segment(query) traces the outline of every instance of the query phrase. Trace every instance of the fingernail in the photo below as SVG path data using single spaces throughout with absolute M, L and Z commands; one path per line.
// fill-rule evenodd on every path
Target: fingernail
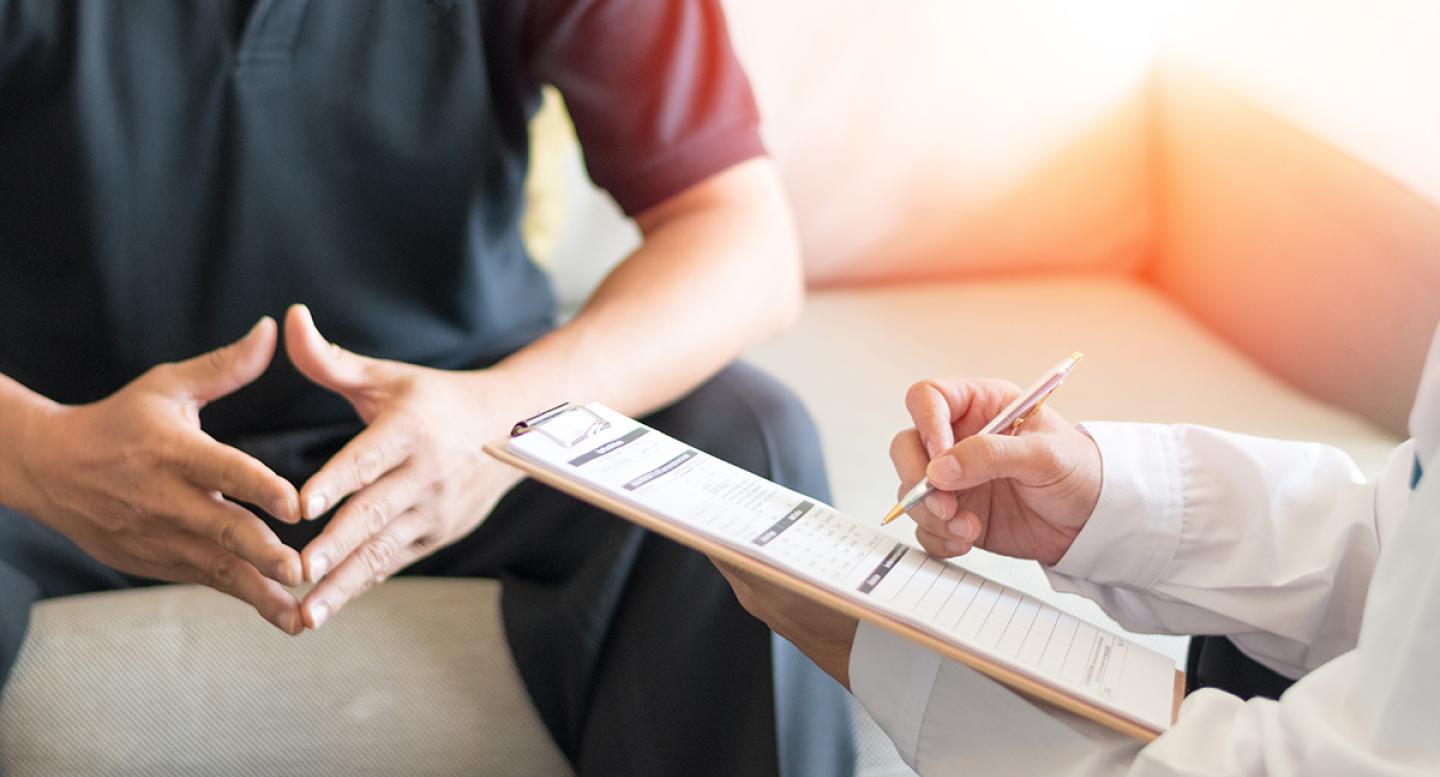
M 944 544 L 945 550 L 950 553 L 959 554 L 963 553 L 967 544 L 959 540 L 946 540 Z
M 943 456 L 932 461 L 928 468 L 927 472 L 931 478 L 948 483 L 958 481 L 961 475 L 961 467 L 954 455 Z
M 306 517 L 312 520 L 319 517 L 324 513 L 326 506 L 326 501 L 323 495 L 316 494 L 310 496 L 306 504 Z
M 313 629 L 317 630 L 321 628 L 330 614 L 329 608 L 324 602 L 318 602 L 309 606 L 308 610 Z
M 295 634 L 299 631 L 302 624 L 299 621 L 299 613 L 292 611 L 286 611 L 279 616 L 279 627 L 288 634 Z
M 968 540 L 970 532 L 969 521 L 958 518 L 948 522 L 947 526 L 951 534 L 963 540 Z
M 944 506 L 943 502 L 938 495 L 932 494 L 925 498 L 925 505 L 927 510 L 933 515 L 942 519 L 946 517 L 944 514 Z
M 328 571 L 329 566 L 329 562 L 325 555 L 321 554 L 317 554 L 312 556 L 309 563 L 310 581 L 316 583 L 320 582 Z

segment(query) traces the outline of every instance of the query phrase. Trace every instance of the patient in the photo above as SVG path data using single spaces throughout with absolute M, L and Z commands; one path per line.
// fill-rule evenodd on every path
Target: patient
M 789 392 L 753 369 L 726 365 L 747 346 L 789 325 L 802 301 L 795 235 L 773 166 L 765 157 L 749 85 L 730 49 L 718 1 L 580 0 L 307 3 L 301 0 L 103 4 L 15 0 L 0 11 L 0 500 L 0 682 L 17 658 L 32 603 L 54 597 L 171 581 L 199 582 L 240 599 L 289 635 L 323 627 L 366 590 L 397 573 L 499 577 L 509 645 L 539 713 L 580 774 L 753 774 L 849 772 L 846 699 L 813 669 L 742 611 L 706 559 L 515 475 L 479 451 L 520 418 L 566 399 L 601 400 L 803 492 L 827 491 L 810 421 Z M 529 260 L 519 234 L 529 118 L 543 83 L 556 84 L 569 103 L 592 176 L 640 226 L 645 242 L 562 327 L 547 277 Z M 798 703 L 818 710 L 777 736 L 776 701 Z M 649 661 L 654 645 L 689 662 Z M 300 601 L 290 588 L 303 580 L 320 582 Z
M 972 436 L 1019 392 L 1011 385 L 992 381 L 936 380 L 916 384 L 906 398 L 915 426 L 896 436 L 891 452 L 904 492 L 926 475 L 937 490 L 912 512 L 919 544 L 936 557 L 960 556 L 976 548 L 1040 562 L 1056 590 L 1087 595 L 1124 626 L 1138 632 L 1210 635 L 1192 640 L 1188 671 L 1191 690 L 1172 729 L 1147 746 L 1073 715 L 1029 700 L 975 672 L 890 633 L 852 620 L 733 568 L 723 567 L 744 606 L 800 647 L 862 702 L 920 774 L 1140 775 L 1408 775 L 1440 773 L 1440 666 L 1440 573 L 1440 478 L 1421 475 L 1440 466 L 1440 337 L 1437 332 L 1411 418 L 1412 439 L 1395 449 L 1381 473 L 1367 480 L 1343 452 L 1319 445 L 1259 439 L 1200 427 L 1107 423 L 1073 426 L 1046 408 L 1017 436 Z

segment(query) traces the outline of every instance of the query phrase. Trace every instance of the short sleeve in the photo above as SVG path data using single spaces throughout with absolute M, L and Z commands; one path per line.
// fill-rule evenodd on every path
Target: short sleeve
M 765 153 L 758 130 L 758 113 L 747 77 L 733 53 L 719 0 L 536 0 L 527 23 L 527 63 L 536 82 L 553 84 L 563 95 L 579 136 L 590 177 L 633 216 L 730 166 Z

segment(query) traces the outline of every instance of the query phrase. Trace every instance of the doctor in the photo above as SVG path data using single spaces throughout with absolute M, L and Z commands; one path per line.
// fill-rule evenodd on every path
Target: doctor
M 724 568 L 745 607 L 793 642 L 857 696 L 885 730 L 907 762 L 923 775 L 976 774 L 1113 775 L 1440 775 L 1440 476 L 1422 477 L 1440 467 L 1440 336 L 1437 331 L 1411 418 L 1412 439 L 1394 450 L 1382 472 L 1368 480 L 1344 453 L 1323 445 L 1261 439 L 1194 426 L 1098 423 L 1075 427 L 1047 408 L 1022 436 L 969 436 L 1015 395 L 1015 386 L 990 381 L 924 381 L 906 396 L 915 427 L 898 435 L 890 452 L 906 489 L 926 474 L 938 491 L 913 511 L 920 543 L 934 556 L 960 556 L 975 547 L 1040 562 L 1055 589 L 1089 596 L 1125 627 L 1138 632 L 1211 635 L 1192 644 L 1191 670 L 1207 686 L 1187 696 L 1174 727 L 1147 746 L 1064 712 L 1028 700 L 976 672 L 884 631 L 844 617 Z

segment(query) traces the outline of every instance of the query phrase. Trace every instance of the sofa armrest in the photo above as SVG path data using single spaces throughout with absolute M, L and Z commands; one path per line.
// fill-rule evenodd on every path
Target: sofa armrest
M 1158 72 L 1157 109 L 1159 211 L 1157 260 L 1150 271 L 1154 282 L 1222 336 L 1280 376 L 1317 397 L 1357 412 L 1395 433 L 1403 434 L 1428 345 L 1440 316 L 1440 207 L 1400 182 L 1208 76 L 1170 66 Z

